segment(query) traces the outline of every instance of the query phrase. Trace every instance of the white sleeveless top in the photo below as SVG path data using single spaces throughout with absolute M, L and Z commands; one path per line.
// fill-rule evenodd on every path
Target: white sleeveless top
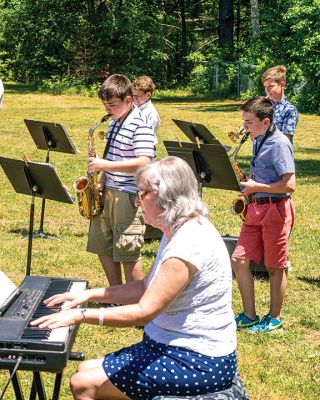
M 163 236 L 155 262 L 147 284 L 148 286 L 164 261 L 173 258 L 178 258 L 188 262 L 195 266 L 197 270 L 189 284 L 168 308 L 145 327 L 146 334 L 152 339 L 161 343 L 188 348 L 205 355 L 219 357 L 232 353 L 236 348 L 236 328 L 232 306 L 232 272 L 228 252 L 221 236 L 207 218 L 199 217 L 186 222 L 174 235 L 170 241 Z

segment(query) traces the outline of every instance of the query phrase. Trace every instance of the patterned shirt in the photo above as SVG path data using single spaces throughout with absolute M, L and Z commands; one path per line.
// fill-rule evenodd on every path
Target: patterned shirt
M 133 111 L 130 113 L 121 125 L 118 120 L 112 120 L 110 123 L 107 138 L 112 133 L 113 137 L 106 159 L 109 161 L 129 161 L 139 156 L 146 156 L 154 159 L 154 132 L 152 128 L 146 124 L 145 118 L 141 114 L 140 110 L 136 107 L 134 107 Z M 134 173 L 116 172 L 106 171 L 106 181 L 105 186 L 109 188 L 127 192 L 133 194 L 137 192 Z
M 273 122 L 282 133 L 293 136 L 295 131 L 296 126 L 298 122 L 298 112 L 295 106 L 285 97 L 278 102 L 272 102 L 274 111 L 273 112 Z
M 276 128 L 274 133 L 266 138 L 259 150 L 259 146 L 266 134 L 256 137 L 253 142 L 253 157 L 251 163 L 251 169 L 250 176 L 255 182 L 268 184 L 280 181 L 282 176 L 287 173 L 295 173 L 294 156 L 292 143 Z M 288 193 L 279 194 L 269 193 L 264 193 L 254 193 L 254 197 L 285 197 L 289 195 Z M 270 129 L 271 131 L 275 125 L 271 125 Z

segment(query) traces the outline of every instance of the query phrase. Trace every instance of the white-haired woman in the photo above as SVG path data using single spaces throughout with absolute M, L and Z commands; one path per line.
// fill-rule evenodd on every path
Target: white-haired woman
M 199 197 L 197 182 L 192 170 L 184 160 L 174 157 L 168 157 L 139 168 L 136 177 L 138 188 L 137 203 L 141 208 L 146 223 L 161 229 L 164 233 L 155 262 L 145 279 L 105 289 L 91 289 L 75 297 L 67 293 L 48 299 L 48 306 L 69 300 L 72 308 L 89 300 L 126 305 L 116 307 L 96 309 L 92 308 L 67 310 L 35 321 L 36 326 L 53 328 L 80 322 L 118 327 L 145 325 L 143 338 L 140 343 L 107 355 L 103 358 L 81 362 L 78 371 L 71 379 L 71 387 L 75 399 L 149 399 L 161 395 L 191 396 L 216 392 L 229 387 L 236 372 L 236 328 L 231 305 L 231 288 L 232 276 L 229 256 L 220 235 L 207 218 L 207 209 Z

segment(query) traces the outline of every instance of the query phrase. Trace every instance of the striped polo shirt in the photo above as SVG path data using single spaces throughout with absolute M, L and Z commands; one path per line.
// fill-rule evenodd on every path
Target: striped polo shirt
M 112 136 L 113 136 L 108 153 L 106 157 L 107 161 L 129 161 L 139 156 L 146 156 L 152 158 L 155 156 L 154 144 L 155 136 L 153 129 L 147 124 L 145 118 L 137 107 L 134 107 L 133 111 L 127 116 L 121 126 L 118 120 L 112 120 L 109 125 L 107 138 L 113 132 Z M 133 194 L 137 193 L 137 187 L 135 181 L 135 174 L 131 173 L 107 171 L 106 174 L 106 181 L 105 186 L 108 188 L 127 192 Z

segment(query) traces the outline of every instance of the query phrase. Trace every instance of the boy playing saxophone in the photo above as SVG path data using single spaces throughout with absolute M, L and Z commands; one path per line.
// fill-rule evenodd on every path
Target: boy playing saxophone
M 101 181 L 104 187 L 104 209 L 101 215 L 91 220 L 87 247 L 87 251 L 97 254 L 106 274 L 110 286 L 122 284 L 121 262 L 123 265 L 126 282 L 142 278 L 140 252 L 143 242 L 145 226 L 140 209 L 135 204 L 137 189 L 135 181 L 135 172 L 139 167 L 148 163 L 154 158 L 154 131 L 146 122 L 138 108 L 134 106 L 132 88 L 130 81 L 125 75 L 115 74 L 107 78 L 100 88 L 99 96 L 102 101 L 107 112 L 112 117 L 107 136 L 107 145 L 108 151 L 104 159 L 89 156 L 89 173 L 93 174 L 99 171 L 104 171 Z

